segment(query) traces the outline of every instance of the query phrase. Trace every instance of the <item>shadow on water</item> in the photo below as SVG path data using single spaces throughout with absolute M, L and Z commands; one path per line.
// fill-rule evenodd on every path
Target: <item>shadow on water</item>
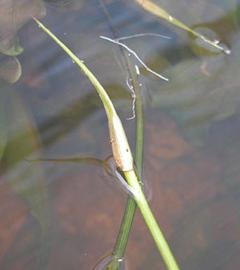
M 0 78 L 1 82 L 0 117 L 0 156 L 1 160 L 0 199 L 0 263 L 0 269 L 90 269 L 112 248 L 120 222 L 125 195 L 106 185 L 106 177 L 101 168 L 95 168 L 90 165 L 76 164 L 28 162 L 32 158 L 87 155 L 104 159 L 110 152 L 105 115 L 98 97 L 86 79 L 58 48 L 30 20 L 32 15 L 43 18 L 45 23 L 83 59 L 107 89 L 122 118 L 130 136 L 130 141 L 134 141 L 134 121 L 124 121 L 131 113 L 131 95 L 126 84 L 127 73 L 118 47 L 99 39 L 100 34 L 112 37 L 112 26 L 118 36 L 140 33 L 153 32 L 170 36 L 171 40 L 146 37 L 127 40 L 126 44 L 137 52 L 152 69 L 169 77 L 168 83 L 162 81 L 147 72 L 139 65 L 145 100 L 145 149 L 144 176 L 152 184 L 153 196 L 151 204 L 158 219 L 171 243 L 183 269 L 237 269 L 239 264 L 240 239 L 239 184 L 240 131 L 239 56 L 240 37 L 239 30 L 240 1 L 193 1 L 183 0 L 178 3 L 164 0 L 155 2 L 161 4 L 173 14 L 194 29 L 221 41 L 232 50 L 230 55 L 220 54 L 196 40 L 187 33 L 149 14 L 135 3 L 122 0 L 102 1 L 54 1 L 29 0 L 14 1 L 0 0 Z M 137 214 L 126 257 L 129 269 L 164 269 L 141 218 Z M 111 18 L 111 24 L 102 9 L 100 2 L 104 2 Z M 134 64 L 138 64 L 135 58 L 129 57 Z

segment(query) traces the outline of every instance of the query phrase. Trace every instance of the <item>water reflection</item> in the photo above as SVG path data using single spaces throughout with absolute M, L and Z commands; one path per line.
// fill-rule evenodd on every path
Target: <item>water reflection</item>
M 184 269 L 236 269 L 239 264 L 239 230 L 240 214 L 238 209 L 239 201 L 239 97 L 239 1 L 208 2 L 183 0 L 176 3 L 165 1 L 157 1 L 192 28 L 205 29 L 232 49 L 231 56 L 211 52 L 187 34 L 143 11 L 137 4 L 124 1 L 103 1 L 108 12 L 109 19 L 98 1 L 22 1 L 1 1 L 0 16 L 0 48 L 2 54 L 19 54 L 18 35 L 25 50 L 15 58 L 9 58 L 11 63 L 22 63 L 22 74 L 19 79 L 18 67 L 10 73 L 0 58 L 1 96 L 0 134 L 1 142 L 1 179 L 0 188 L 1 198 L 0 231 L 3 241 L 0 247 L 0 269 L 7 269 L 78 269 L 91 269 L 102 255 L 112 248 L 120 222 L 125 195 L 109 187 L 101 168 L 94 168 L 87 165 L 63 163 L 57 164 L 28 163 L 29 158 L 88 155 L 103 159 L 110 154 L 105 115 L 98 97 L 87 80 L 50 40 L 29 20 L 31 16 L 44 16 L 45 23 L 82 58 L 105 86 L 124 120 L 131 114 L 131 94 L 125 84 L 127 73 L 120 49 L 100 41 L 99 36 L 104 35 L 114 38 L 129 35 L 150 32 L 172 36 L 171 41 L 151 37 L 128 40 L 128 44 L 137 52 L 152 69 L 169 77 L 169 83 L 158 80 L 140 68 L 141 81 L 146 85 L 147 95 L 151 97 L 146 105 L 145 175 L 153 189 L 152 205 Z M 127 255 L 130 269 L 164 269 L 141 219 L 137 216 Z M 135 140 L 133 122 L 124 121 L 131 141 Z M 9 10 L 14 7 L 14 13 L 8 18 L 2 7 Z M 10 84 L 18 79 L 17 85 Z

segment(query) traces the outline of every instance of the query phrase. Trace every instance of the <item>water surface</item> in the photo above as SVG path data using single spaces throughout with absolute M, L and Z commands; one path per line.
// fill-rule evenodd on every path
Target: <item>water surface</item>
M 126 83 L 128 72 L 123 60 L 122 53 L 118 46 L 100 39 L 100 34 L 112 38 L 142 33 L 155 33 L 169 36 L 171 39 L 149 36 L 124 41 L 130 48 L 135 50 L 148 66 L 169 78 L 169 82 L 164 81 L 146 71 L 133 56 L 129 56 L 131 63 L 139 65 L 141 86 L 145 112 L 145 132 L 144 177 L 152 189 L 151 206 L 169 241 L 182 269 L 217 269 L 232 270 L 238 268 L 240 246 L 240 217 L 239 170 L 240 146 L 239 142 L 240 122 L 240 89 L 239 68 L 240 62 L 239 1 L 193 1 L 183 0 L 176 2 L 162 0 L 155 1 L 189 26 L 213 39 L 218 39 L 232 51 L 230 55 L 223 54 L 197 40 L 187 33 L 145 11 L 134 1 L 115 0 L 105 1 L 49 1 L 45 2 L 24 0 L 21 7 L 12 6 L 15 13 L 2 23 L 0 47 L 2 54 L 0 59 L 12 59 L 21 66 L 21 75 L 18 80 L 19 65 L 14 64 L 14 73 L 5 72 L 1 77 L 1 155 L 0 262 L 0 269 L 60 269 L 92 269 L 96 263 L 111 252 L 119 227 L 127 195 L 110 178 L 98 163 L 87 160 L 81 163 L 61 162 L 34 162 L 30 160 L 42 158 L 90 157 L 103 160 L 111 154 L 107 128 L 107 120 L 101 103 L 92 86 L 60 49 L 29 19 L 31 14 L 37 16 L 81 58 L 94 73 L 110 94 L 122 119 L 131 143 L 134 149 L 134 120 L 127 120 L 132 114 L 132 97 Z M 128 269 L 165 269 L 140 215 L 137 214 L 126 255 Z M 15 48 L 17 35 L 24 50 L 22 54 Z M 10 48 L 18 56 L 5 56 Z M 1 0 L 2 6 L 6 8 L 6 0 Z M 6 78 L 17 81 L 11 85 Z M 29 14 L 26 19 L 22 14 Z

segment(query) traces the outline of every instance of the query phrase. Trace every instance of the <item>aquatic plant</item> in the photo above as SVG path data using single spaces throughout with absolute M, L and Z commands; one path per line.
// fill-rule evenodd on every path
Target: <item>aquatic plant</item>
M 91 82 L 95 88 L 101 99 L 107 115 L 108 120 L 109 132 L 113 155 L 115 161 L 118 169 L 123 175 L 129 190 L 141 212 L 145 222 L 154 240 L 159 251 L 168 270 L 178 270 L 179 267 L 162 232 L 149 206 L 144 194 L 135 170 L 133 159 L 126 135 L 120 119 L 106 91 L 97 79 L 84 63 L 49 30 L 37 19 L 33 18 L 40 28 L 48 34 L 66 53 L 78 66 Z
M 143 0 L 145 1 L 139 0 L 135 0 L 142 8 L 158 17 L 159 17 L 167 21 L 171 24 L 176 26 L 188 32 L 193 36 L 200 39 L 201 40 L 205 43 L 213 47 L 219 51 L 221 51 L 225 53 L 226 54 L 230 54 L 231 50 L 227 48 L 222 44 L 221 44 L 219 40 L 211 40 L 207 37 L 191 28 L 176 18 L 171 15 L 168 11 L 164 9 L 159 5 L 155 3 L 151 0 Z

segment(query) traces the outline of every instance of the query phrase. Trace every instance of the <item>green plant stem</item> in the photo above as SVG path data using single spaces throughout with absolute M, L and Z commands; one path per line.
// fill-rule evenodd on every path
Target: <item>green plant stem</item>
M 140 180 L 142 175 L 143 146 L 144 135 L 143 130 L 144 120 L 143 116 L 143 112 L 142 95 L 138 80 L 135 69 L 133 67 L 127 54 L 121 46 L 118 46 L 122 56 L 121 60 L 122 67 L 127 70 L 128 74 L 131 79 L 134 92 L 136 96 L 136 128 L 135 135 L 136 139 L 135 152 L 135 163 L 137 172 Z M 128 196 L 123 216 L 120 227 L 115 244 L 113 250 L 112 254 L 115 259 L 111 266 L 113 270 L 120 270 L 120 263 L 118 263 L 118 259 L 120 259 L 124 257 L 125 252 L 127 245 L 135 214 L 137 206 L 135 201 L 132 196 Z M 108 21 L 110 29 L 114 38 L 117 38 L 116 31 L 111 21 L 110 15 L 103 1 L 99 0 L 100 5 Z
M 123 52 L 128 68 L 132 81 L 132 85 L 136 95 L 136 140 L 135 159 L 135 163 L 139 179 L 141 179 L 142 173 L 143 147 L 144 136 L 143 125 L 143 106 L 142 102 L 141 91 L 137 78 L 135 71 L 132 66 L 127 55 Z M 128 196 L 128 197 L 125 209 L 120 228 L 112 254 L 116 258 L 120 258 L 124 257 L 125 252 L 127 245 L 135 214 L 136 210 L 136 202 L 132 196 Z M 116 265 L 115 269 L 119 269 L 118 263 Z
M 114 258 L 119 259 L 124 257 L 125 252 L 129 237 L 129 236 L 133 221 L 136 210 L 136 203 L 133 197 L 129 196 L 128 197 L 124 214 L 123 216 L 121 225 L 119 231 L 114 248 L 112 253 L 114 257 Z M 116 267 L 112 270 L 119 269 L 119 265 L 117 263 Z
M 211 40 L 199 33 L 189 27 L 174 17 L 169 13 L 151 0 L 135 0 L 139 5 L 147 11 L 167 21 L 173 25 L 174 25 L 190 33 L 194 36 L 202 40 L 206 43 L 220 51 L 221 51 L 228 55 L 232 52 L 231 51 L 230 49 L 226 48 L 214 40 Z
M 168 269 L 174 270 L 178 270 L 180 269 L 175 259 L 165 238 L 157 223 L 147 202 L 143 193 L 140 185 L 137 179 L 137 177 L 134 171 L 130 171 L 128 172 L 124 172 L 125 177 L 129 185 L 136 191 L 136 195 L 134 197 L 137 204 L 139 208 L 147 226 L 155 242 L 160 253 L 167 268 Z
M 111 270 L 119 270 L 121 266 L 118 259 L 123 259 L 127 245 L 135 214 L 137 206 L 135 201 L 132 196 L 128 196 L 123 216 L 121 220 L 121 224 L 115 243 L 112 253 L 114 260 L 109 266 Z M 136 142 L 135 161 L 137 169 L 138 175 L 141 175 L 142 169 L 143 141 L 143 131 L 139 128 L 143 126 L 142 110 L 141 102 L 136 102 Z M 133 88 L 136 94 L 136 101 L 141 100 L 141 95 L 135 72 L 129 60 L 129 58 L 122 47 L 118 46 L 122 56 L 120 59 L 121 64 L 123 69 L 127 69 L 128 75 L 132 79 L 133 83 Z M 99 3 L 108 22 L 110 30 L 114 38 L 117 38 L 116 31 L 112 23 L 110 15 L 107 9 L 103 0 L 99 0 Z

